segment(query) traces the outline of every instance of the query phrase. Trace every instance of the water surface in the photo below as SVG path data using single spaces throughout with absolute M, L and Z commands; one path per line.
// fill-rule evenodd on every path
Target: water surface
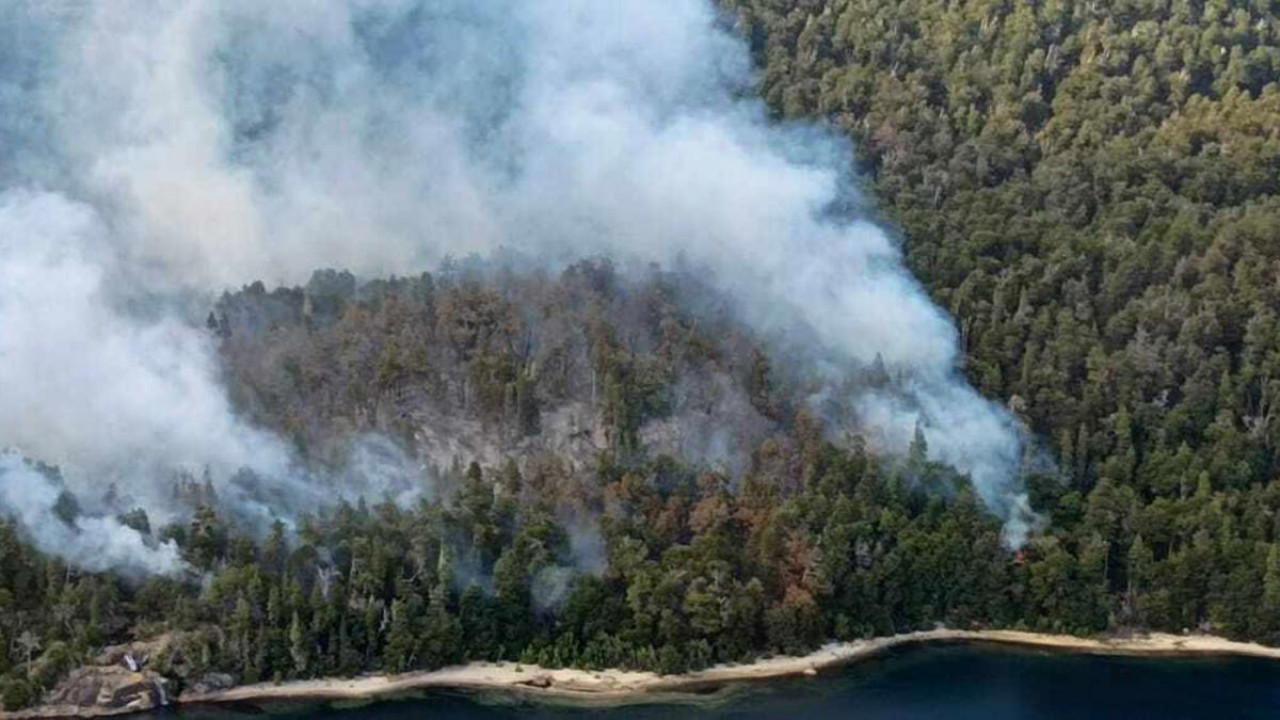
M 575 708 L 540 704 L 510 697 L 436 692 L 409 699 L 387 700 L 356 707 L 292 705 L 266 707 L 270 720 L 468 720 L 550 719 L 651 720 L 834 720 L 841 717 L 873 720 L 910 718 L 960 720 L 1086 719 L 1090 720 L 1280 718 L 1280 662 L 1240 658 L 1163 659 L 1089 656 L 1002 647 L 950 645 L 908 648 L 811 678 L 797 678 L 742 685 L 685 703 L 607 708 Z M 225 709 L 187 708 L 159 714 L 150 720 L 235 720 L 237 715 Z

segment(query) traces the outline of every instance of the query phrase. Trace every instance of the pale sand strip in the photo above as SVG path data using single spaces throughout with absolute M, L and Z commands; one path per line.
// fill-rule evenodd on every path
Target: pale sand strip
M 1170 656 L 1233 655 L 1280 659 L 1280 649 L 1207 635 L 1140 634 L 1127 637 L 1086 638 L 1006 630 L 973 631 L 940 629 L 830 645 L 802 657 L 775 657 L 741 665 L 723 665 L 683 675 L 662 676 L 652 673 L 615 670 L 595 671 L 565 669 L 555 670 L 513 663 L 478 663 L 392 676 L 383 675 L 248 685 L 206 694 L 185 693 L 175 700 L 177 704 L 307 700 L 361 700 L 428 689 L 452 689 L 514 693 L 555 701 L 605 705 L 670 701 L 690 698 L 692 692 L 736 682 L 815 674 L 820 670 L 868 658 L 894 647 L 933 642 L 965 642 L 1022 645 L 1093 654 Z M 0 712 L 0 720 L 31 720 L 60 717 L 103 717 L 137 712 L 126 708 L 44 706 L 13 713 Z
M 1091 638 L 1002 630 L 974 631 L 940 629 L 830 645 L 803 657 L 775 657 L 741 665 L 723 665 L 682 675 L 662 676 L 653 673 L 614 670 L 594 671 L 568 669 L 554 670 L 512 663 L 479 663 L 394 676 L 367 676 L 350 679 L 332 679 L 248 685 L 200 695 L 187 693 L 178 698 L 180 703 L 215 703 L 297 699 L 318 700 L 362 699 L 432 688 L 515 692 L 555 699 L 582 699 L 610 702 L 660 700 L 672 694 L 734 682 L 801 675 L 872 656 L 894 647 L 928 642 L 974 642 L 1025 645 L 1096 654 L 1184 656 L 1189 655 L 1237 655 L 1280 659 L 1280 649 L 1204 635 L 1149 634 L 1120 638 Z

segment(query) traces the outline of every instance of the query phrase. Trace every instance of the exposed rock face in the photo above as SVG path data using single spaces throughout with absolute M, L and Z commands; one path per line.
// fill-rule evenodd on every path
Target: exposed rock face
M 43 706 L 16 715 L 49 716 L 87 716 L 131 713 L 153 709 L 168 703 L 167 680 L 155 672 L 149 671 L 133 672 L 121 666 L 92 666 L 75 669 L 68 677 L 45 696 Z
M 197 695 L 201 695 L 229 689 L 235 686 L 235 680 L 231 675 L 223 673 L 207 673 L 194 679 L 186 686 L 186 690 Z
M 434 469 L 440 471 L 456 458 L 464 465 L 473 460 L 486 467 L 498 468 L 507 458 L 518 457 L 526 458 L 544 454 L 566 459 L 575 466 L 590 465 L 600 451 L 608 447 L 605 431 L 598 413 L 586 403 L 572 402 L 557 407 L 545 409 L 540 418 L 540 431 L 534 435 L 515 437 L 486 426 L 480 420 L 466 417 L 456 412 L 443 412 L 431 406 L 396 405 L 396 416 L 413 420 L 416 427 L 414 439 L 418 456 L 429 459 L 440 467 Z

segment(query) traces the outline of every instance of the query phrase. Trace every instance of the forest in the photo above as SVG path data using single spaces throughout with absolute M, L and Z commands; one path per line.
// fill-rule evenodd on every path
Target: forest
M 1025 547 L 1013 552 L 965 477 L 929 460 L 923 435 L 903 458 L 881 456 L 805 401 L 816 385 L 799 362 L 747 328 L 691 274 L 659 270 L 633 278 L 596 259 L 553 273 L 457 263 L 417 277 L 361 281 L 342 271 L 319 271 L 305 287 L 268 289 L 259 282 L 220 299 L 207 318 L 238 410 L 326 468 L 350 462 L 351 438 L 375 434 L 427 456 L 472 458 L 423 468 L 413 503 L 371 496 L 268 528 L 252 528 L 199 477 L 174 477 L 175 498 L 189 506 L 190 520 L 155 527 L 142 509 L 120 519 L 158 541 L 175 541 L 195 577 L 127 578 L 81 571 L 26 544 L 17 525 L 0 521 L 0 702 L 7 711 L 28 705 L 106 643 L 168 637 L 156 667 L 181 683 L 224 672 L 240 683 L 419 669 L 476 659 L 670 673 L 935 625 L 1021 628 L 1066 633 L 1197 630 L 1280 644 L 1280 484 L 1274 482 L 1280 438 L 1280 198 L 1280 7 L 1271 2 L 1025 2 L 906 0 L 721 0 L 727 18 L 750 43 L 766 104 L 779 121 L 819 120 L 851 138 L 876 217 L 899 231 L 910 268 L 960 326 L 968 379 L 1023 420 L 1056 468 L 1026 477 L 1033 508 L 1047 520 Z

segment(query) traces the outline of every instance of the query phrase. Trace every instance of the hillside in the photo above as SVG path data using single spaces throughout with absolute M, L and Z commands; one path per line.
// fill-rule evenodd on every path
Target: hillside
M 849 430 L 834 432 L 810 398 L 823 386 L 800 365 L 781 361 L 693 276 L 657 272 L 642 281 L 621 276 L 607 263 L 592 260 L 553 275 L 479 267 L 451 269 L 410 279 L 358 283 L 346 273 L 318 272 L 306 287 L 267 290 L 258 283 L 221 299 L 209 316 L 231 389 L 244 414 L 291 437 L 313 464 L 341 466 L 362 436 L 390 437 L 403 455 L 384 497 L 368 497 L 300 518 L 299 530 L 257 528 L 237 503 L 190 478 L 174 485 L 194 511 L 191 522 L 152 529 L 144 511 L 123 519 L 159 541 L 176 541 L 191 575 L 134 581 L 80 572 L 24 548 L 14 526 L 4 525 L 0 571 L 6 637 L 40 637 L 31 661 L 10 655 L 6 702 L 18 707 L 101 643 L 164 632 L 173 638 L 148 660 L 180 687 L 223 672 L 242 682 L 431 668 L 467 659 L 515 660 L 545 666 L 619 667 L 674 673 L 773 652 L 801 654 L 824 641 L 894 634 L 944 623 L 1086 633 L 1139 626 L 1178 631 L 1206 606 L 1219 632 L 1268 641 L 1277 632 L 1275 551 L 1255 569 L 1268 580 L 1231 595 L 1202 592 L 1193 576 L 1162 586 L 1152 551 L 1135 541 L 1123 569 L 1135 584 L 1112 588 L 1105 534 L 1123 528 L 1124 507 L 1095 491 L 1072 524 L 1056 524 L 1018 555 L 1002 545 L 1000 522 L 982 506 L 963 477 L 926 459 L 922 438 L 905 459 L 878 458 Z M 1186 500 L 1207 519 L 1225 516 L 1221 501 L 1203 487 Z M 1197 568 L 1214 588 L 1239 580 L 1241 568 L 1210 563 Z M 1243 509 L 1242 533 L 1258 527 L 1256 506 Z M 887 379 L 852 376 L 846 389 Z
M 872 189 L 887 215 L 902 227 L 909 265 L 961 325 L 969 377 L 988 395 L 1013 406 L 1049 446 L 1067 482 L 1039 485 L 1032 502 L 1054 520 L 1040 547 L 1065 551 L 1077 569 L 1093 544 L 1109 556 L 1098 581 L 1128 598 L 1123 615 L 1174 627 L 1206 622 L 1243 629 L 1252 622 L 1223 605 L 1280 598 L 1276 550 L 1278 353 L 1280 185 L 1276 169 L 1280 143 L 1280 18 L 1274 3 L 1034 3 L 818 0 L 796 4 L 728 1 L 762 68 L 762 91 L 780 118 L 823 117 L 854 138 Z
M 642 272 L 592 256 L 567 265 L 466 259 L 400 278 L 319 269 L 304 286 L 252 284 L 198 305 L 203 324 L 176 354 L 121 351 L 116 367 L 163 366 L 181 387 L 200 384 L 206 348 L 237 422 L 217 426 L 234 439 L 280 438 L 291 464 L 270 484 L 247 467 L 225 479 L 187 469 L 164 477 L 179 514 L 143 506 L 105 517 L 97 510 L 133 501 L 105 482 L 98 498 L 70 493 L 58 468 L 7 451 L 0 460 L 44 479 L 53 515 L 0 520 L 0 706 L 26 708 L 102 647 L 143 640 L 148 669 L 172 680 L 172 689 L 433 669 L 469 659 L 679 673 L 779 652 L 800 655 L 824 644 L 949 626 L 1076 634 L 1205 631 L 1240 640 L 1280 645 L 1280 424 L 1273 419 L 1280 399 L 1280 7 L 1270 3 L 1035 3 L 827 0 L 720 0 L 728 21 L 749 44 L 764 99 L 778 127 L 813 119 L 852 139 L 870 203 L 899 234 L 910 269 L 959 326 L 963 373 L 986 398 L 1017 416 L 1030 436 L 1024 482 L 1040 522 L 1016 549 L 973 478 L 933 459 L 920 424 L 906 452 L 890 452 L 850 417 L 855 397 L 911 387 L 909 342 L 895 367 L 827 353 L 802 327 L 785 342 L 744 317 L 761 315 L 694 269 L 653 264 Z M 136 548 L 171 550 L 179 572 L 91 572 L 30 542 L 39 522 L 75 537 L 85 525 L 128 530 Z M 803 185 L 780 215 L 710 218 L 744 234 L 756 217 L 846 240 L 808 205 L 840 171 L 808 173 L 804 160 L 762 151 L 761 165 Z M 677 192 L 629 185 L 641 202 L 616 221 L 617 195 L 587 203 L 586 227 L 617 221 L 630 232 L 658 199 L 681 207 L 672 235 L 698 225 L 710 182 Z M 84 292 L 86 328 L 153 343 L 154 327 L 116 310 L 133 299 Z M 808 272 L 762 229 L 738 283 L 780 268 Z M 277 157 L 252 144 L 286 121 L 265 110 L 235 132 L 243 163 Z M 753 151 L 800 136 L 742 131 L 729 111 L 719 141 L 746 133 Z M 96 266 L 75 266 L 40 287 L 103 284 Z M 654 107 L 677 117 L 691 81 Z M 834 289 L 787 278 L 813 302 Z M 535 192 L 531 216 L 568 204 Z M 891 267 L 887 286 L 920 309 Z M 582 232 L 570 210 L 549 231 Z M 945 337 L 933 345 L 930 369 L 947 358 Z M 170 258 L 143 256 L 137 275 Z M 29 268 L 63 267 L 39 254 Z M 413 103 L 395 93 L 379 109 Z M 725 254 L 715 231 L 703 248 Z M 871 249 L 871 266 L 893 255 Z M 346 168 L 347 155 L 318 165 Z

